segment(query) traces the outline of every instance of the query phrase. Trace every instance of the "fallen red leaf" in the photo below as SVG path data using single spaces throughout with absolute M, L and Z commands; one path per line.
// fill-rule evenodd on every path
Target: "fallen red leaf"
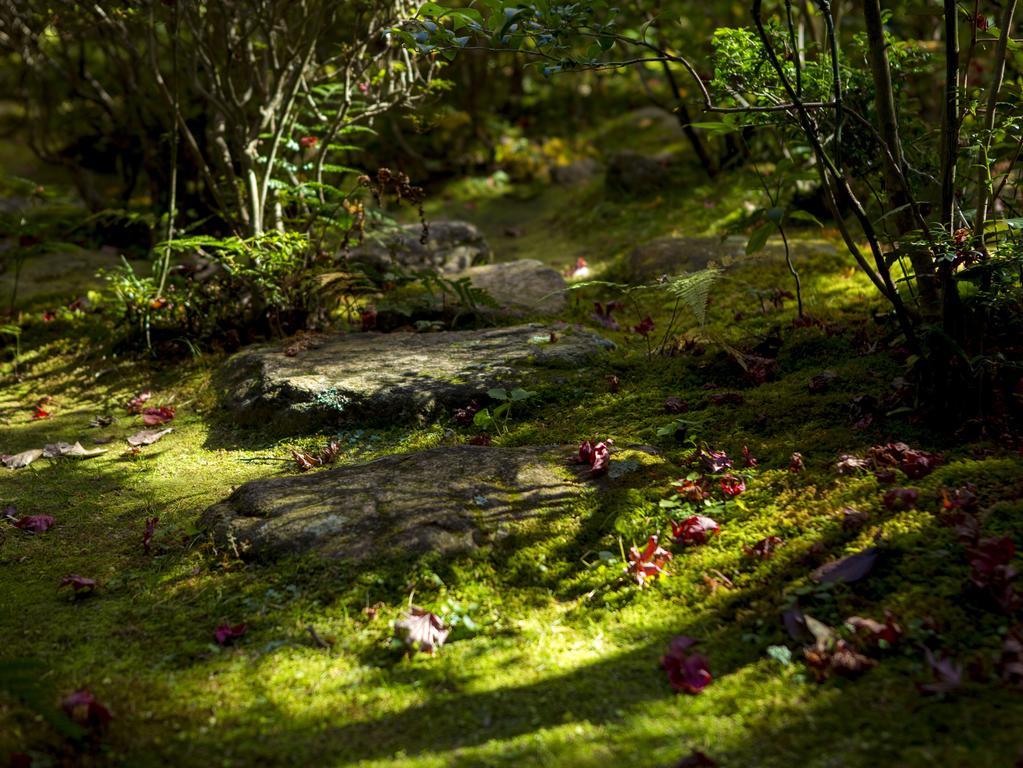
M 875 666 L 877 662 L 865 656 L 854 649 L 843 640 L 837 640 L 832 647 L 826 650 L 817 647 L 804 649 L 804 658 L 813 671 L 818 681 L 822 681 L 832 674 L 836 674 L 846 677 L 855 677 Z
M 868 451 L 867 458 L 878 469 L 887 468 L 892 469 L 896 468 L 901 470 L 912 479 L 918 479 L 932 472 L 942 460 L 940 455 L 914 449 L 904 443 L 899 442 L 875 446 Z
M 224 646 L 245 635 L 248 626 L 244 623 L 232 625 L 226 622 L 217 626 L 214 635 L 217 645 Z
M 746 491 L 746 487 L 744 482 L 741 478 L 731 475 L 726 475 L 720 479 L 720 486 L 723 493 L 726 497 L 733 498 Z
M 702 654 L 689 652 L 691 648 L 697 644 L 696 640 L 687 636 L 677 636 L 670 642 L 667 652 L 660 660 L 660 664 L 667 674 L 670 685 L 677 692 L 683 692 L 693 695 L 701 693 L 712 680 L 708 660 Z
M 620 329 L 618 322 L 611 316 L 614 311 L 623 308 L 623 303 L 616 301 L 612 301 L 604 305 L 595 301 L 594 308 L 593 318 L 604 327 L 610 330 L 616 331 Z
M 626 570 L 633 575 L 640 587 L 644 586 L 647 580 L 656 578 L 667 573 L 664 567 L 668 561 L 672 559 L 671 553 L 659 546 L 657 535 L 650 535 L 646 547 L 641 551 L 634 546 L 630 548 L 628 555 L 630 563 Z
M 634 332 L 646 338 L 654 330 L 655 326 L 654 322 L 648 314 L 640 323 L 632 328 Z
M 591 473 L 595 475 L 604 474 L 608 472 L 610 459 L 610 450 L 608 446 L 605 442 L 599 442 L 593 448 L 591 467 Z
M 698 455 L 700 461 L 707 472 L 714 473 L 719 473 L 732 467 L 733 463 L 725 451 L 717 451 L 709 449 L 701 449 Z
M 754 457 L 752 455 L 748 446 L 744 445 L 742 450 L 743 458 L 743 466 L 746 468 L 755 468 L 758 464 L 758 460 Z
M 891 646 L 902 637 L 903 631 L 890 612 L 886 611 L 884 624 L 873 619 L 854 616 L 846 619 L 845 624 L 851 628 L 861 637 L 871 645 L 878 645 L 881 641 Z
M 299 471 L 305 472 L 320 466 L 320 462 L 318 458 L 307 452 L 303 452 L 292 450 L 291 454 L 296 464 Z
M 107 707 L 97 700 L 93 694 L 86 687 L 68 695 L 61 702 L 62 710 L 76 723 L 95 731 L 102 731 L 107 727 L 113 718 L 112 714 Z
M 979 498 L 976 491 L 976 487 L 971 484 L 966 485 L 952 490 L 945 488 L 941 489 L 943 509 L 948 511 L 955 510 L 962 510 L 968 512 L 974 512 L 979 504 Z
M 147 518 L 145 525 L 142 542 L 145 554 L 148 555 L 151 553 L 151 548 L 153 537 L 155 533 L 155 528 L 159 521 L 159 517 L 153 517 L 151 518 Z
M 919 500 L 919 493 L 916 489 L 910 488 L 895 488 L 887 491 L 884 495 L 882 500 L 885 507 L 894 511 L 906 511 L 914 508 Z
M 720 531 L 720 526 L 714 519 L 704 516 L 694 515 L 680 522 L 671 521 L 672 533 L 675 543 L 681 546 L 703 545 L 712 537 Z
M 474 417 L 483 407 L 479 400 L 473 399 L 464 407 L 456 409 L 453 415 L 453 419 L 458 425 L 467 426 L 472 424 Z
M 141 392 L 126 403 L 126 409 L 128 413 L 133 415 L 141 413 L 144 405 L 151 397 L 151 393 L 147 390 Z
M 1011 564 L 1016 555 L 1015 542 L 1009 537 L 992 537 L 978 540 L 974 545 L 967 548 L 970 567 L 970 580 L 979 589 L 985 591 L 1006 613 L 1011 613 L 1019 606 L 1020 598 L 1014 588 L 1013 582 L 1019 573 Z
M 93 592 L 97 585 L 96 580 L 75 574 L 67 574 L 60 582 L 58 589 L 62 588 L 66 586 L 70 586 L 76 595 L 81 591 Z
M 578 450 L 578 463 L 589 464 L 593 475 L 605 474 L 609 470 L 610 454 L 610 446 L 612 441 L 608 440 L 602 441 L 592 441 L 588 440 L 581 443 Z
M 417 607 L 412 606 L 406 614 L 394 624 L 394 633 L 396 638 L 405 645 L 407 651 L 412 654 L 418 651 L 431 655 L 444 644 L 450 632 L 441 619 L 435 614 Z
M 693 503 L 698 503 L 707 498 L 708 494 L 705 484 L 703 480 L 695 481 L 687 479 L 684 479 L 673 482 L 672 484 L 677 493 L 687 501 Z
M 33 533 L 41 533 L 46 531 L 53 526 L 55 522 L 55 518 L 49 515 L 32 515 L 30 516 L 23 516 L 14 522 L 15 527 Z
M 777 548 L 785 544 L 780 537 L 772 535 L 764 538 L 755 543 L 752 547 L 744 547 L 744 551 L 747 557 L 765 560 L 770 559 L 774 554 Z
M 148 426 L 159 426 L 175 418 L 175 408 L 168 406 L 156 407 L 146 408 L 142 410 L 142 416 L 144 424 Z

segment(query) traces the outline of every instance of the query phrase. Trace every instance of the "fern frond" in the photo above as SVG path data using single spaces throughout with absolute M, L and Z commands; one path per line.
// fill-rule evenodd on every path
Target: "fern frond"
M 665 284 L 668 292 L 681 301 L 691 310 L 701 326 L 705 324 L 710 290 L 722 274 L 722 270 L 712 267 L 697 272 L 684 274 L 671 279 Z

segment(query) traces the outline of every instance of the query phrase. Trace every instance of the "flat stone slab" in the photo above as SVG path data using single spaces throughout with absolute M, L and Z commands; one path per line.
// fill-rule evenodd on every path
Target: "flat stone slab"
M 437 333 L 351 333 L 316 337 L 301 344 L 262 345 L 247 349 L 227 360 L 221 378 L 223 406 L 239 424 L 263 425 L 288 435 L 357 421 L 369 424 L 410 422 L 427 418 L 446 408 L 461 407 L 493 387 L 528 386 L 546 369 L 578 369 L 613 347 L 612 343 L 594 334 L 575 330 L 567 331 L 536 323 L 505 328 Z
M 588 468 L 572 463 L 572 448 L 544 447 L 511 448 L 472 446 L 453 446 L 385 457 L 375 461 L 296 476 L 251 481 L 239 487 L 225 501 L 206 510 L 200 521 L 220 546 L 246 559 L 265 560 L 291 554 L 313 553 L 360 562 L 372 558 L 433 552 L 445 554 L 464 552 L 489 541 L 512 524 L 566 515 L 581 495 L 592 491 L 600 483 L 590 478 Z
M 514 261 L 483 265 L 470 268 L 459 276 L 469 277 L 473 285 L 486 291 L 500 306 L 503 311 L 513 313 L 554 315 L 567 308 L 566 282 L 559 272 L 537 260 L 524 259 Z

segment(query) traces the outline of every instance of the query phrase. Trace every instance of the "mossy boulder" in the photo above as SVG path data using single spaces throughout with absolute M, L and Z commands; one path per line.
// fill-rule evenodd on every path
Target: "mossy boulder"
M 307 338 L 300 343 L 254 346 L 228 360 L 220 376 L 223 406 L 238 424 L 264 426 L 278 433 L 293 434 L 333 427 L 345 423 L 390 424 L 425 420 L 445 408 L 459 407 L 495 386 L 533 385 L 549 369 L 578 370 L 603 355 L 614 344 L 596 335 L 582 331 L 558 330 L 548 325 L 528 324 L 506 328 L 434 333 L 349 333 Z
M 741 258 L 744 253 L 744 244 L 738 240 L 703 237 L 682 237 L 668 236 L 655 239 L 641 244 L 632 249 L 625 258 L 624 270 L 629 279 L 641 282 L 653 280 L 665 274 L 674 275 L 702 270 L 712 263 L 726 263 L 731 260 Z
M 485 290 L 499 305 L 499 312 L 506 314 L 533 314 L 552 315 L 563 311 L 567 306 L 565 291 L 567 285 L 563 276 L 556 270 L 537 260 L 525 259 L 513 261 L 476 266 L 462 274 L 469 278 L 475 287 Z
M 384 557 L 433 553 L 452 554 L 468 551 L 510 532 L 512 526 L 567 516 L 583 496 L 612 481 L 591 479 L 588 467 L 574 464 L 571 448 L 545 447 L 512 448 L 473 446 L 448 446 L 297 476 L 249 481 L 202 515 L 201 524 L 211 532 L 217 544 L 247 559 L 264 560 L 290 554 L 314 553 L 359 562 Z
M 484 236 L 473 224 L 462 221 L 438 221 L 429 223 L 425 242 L 423 238 L 423 227 L 419 224 L 412 224 L 369 234 L 365 242 L 352 251 L 350 258 L 384 272 L 394 267 L 412 271 L 431 269 L 441 273 L 456 273 L 477 265 L 489 263 L 492 257 L 492 251 Z
M 605 178 L 605 184 L 609 191 L 633 197 L 652 195 L 662 191 L 671 186 L 674 176 L 675 159 L 669 155 L 648 156 L 631 150 L 623 150 L 609 156 Z

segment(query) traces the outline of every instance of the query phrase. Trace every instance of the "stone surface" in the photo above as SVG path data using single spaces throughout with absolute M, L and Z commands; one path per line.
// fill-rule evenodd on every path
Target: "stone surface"
M 631 150 L 624 150 L 609 157 L 605 179 L 605 183 L 609 190 L 633 196 L 639 196 L 653 194 L 664 189 L 670 185 L 673 175 L 671 158 L 667 156 L 647 156 Z
M 204 513 L 200 523 L 212 533 L 218 545 L 247 559 L 268 559 L 288 554 L 313 553 L 356 561 L 379 557 L 437 552 L 449 554 L 465 551 L 484 543 L 516 522 L 565 515 L 578 498 L 598 484 L 589 477 L 588 469 L 571 463 L 572 448 L 516 448 L 452 446 L 384 458 L 367 463 L 301 475 L 250 481 Z
M 705 269 L 712 262 L 721 263 L 744 256 L 744 243 L 739 239 L 722 241 L 718 238 L 674 237 L 669 236 L 656 239 L 636 246 L 626 257 L 624 268 L 629 279 L 639 282 L 654 280 L 664 274 L 673 275 Z
M 599 163 L 592 158 L 581 158 L 570 163 L 553 166 L 550 171 L 552 182 L 564 186 L 573 186 L 583 184 L 594 178 L 601 170 Z
M 564 292 L 567 286 L 563 277 L 559 272 L 537 260 L 528 259 L 472 267 L 463 274 L 471 279 L 474 286 L 485 290 L 506 311 L 528 313 L 555 314 L 565 309 L 568 301 Z
M 476 265 L 489 262 L 491 258 L 491 249 L 480 231 L 471 223 L 459 221 L 438 221 L 429 223 L 429 234 L 426 243 L 421 243 L 422 227 L 417 223 L 367 236 L 366 241 L 352 251 L 351 258 L 379 269 L 386 269 L 394 265 L 406 270 L 432 269 L 444 273 L 456 273 Z
M 229 359 L 220 375 L 224 407 L 238 423 L 264 425 L 275 431 L 293 434 L 359 420 L 368 423 L 396 423 L 429 417 L 441 409 L 462 406 L 491 387 L 534 383 L 543 369 L 578 369 L 614 345 L 587 332 L 558 330 L 556 341 L 550 342 L 553 327 L 531 324 L 507 328 L 435 333 L 357 333 L 320 336 L 290 347 L 286 344 L 253 346 Z

